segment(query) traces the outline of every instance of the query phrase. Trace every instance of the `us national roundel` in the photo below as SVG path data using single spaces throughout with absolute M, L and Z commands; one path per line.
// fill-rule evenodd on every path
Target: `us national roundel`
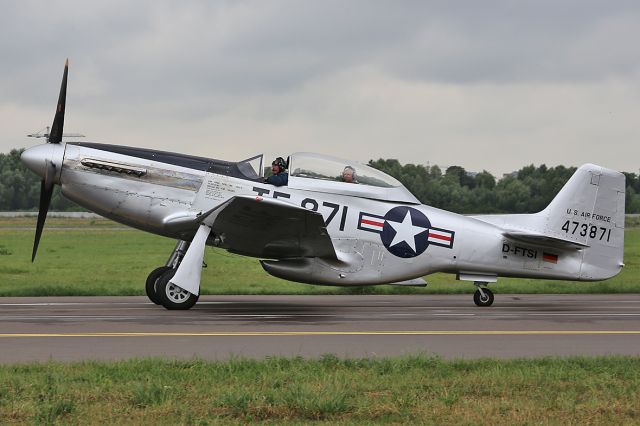
M 414 208 L 403 206 L 398 206 L 388 211 L 384 217 L 384 223 L 381 235 L 381 239 L 384 246 L 394 255 L 403 258 L 409 258 L 417 256 L 423 253 L 429 245 L 429 229 L 431 226 L 429 219 L 420 211 Z

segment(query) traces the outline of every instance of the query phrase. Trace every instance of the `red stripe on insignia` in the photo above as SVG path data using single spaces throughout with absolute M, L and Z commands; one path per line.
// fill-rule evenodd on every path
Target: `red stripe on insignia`
M 370 225 L 379 226 L 381 227 L 385 224 L 382 222 L 377 222 L 372 220 L 362 219 L 361 222 L 361 224 L 366 224 Z
M 451 241 L 451 237 L 432 233 L 429 233 L 429 238 L 434 238 L 446 241 Z
M 556 255 L 544 253 L 543 256 L 543 260 L 548 262 L 557 263 L 558 259 L 558 256 Z

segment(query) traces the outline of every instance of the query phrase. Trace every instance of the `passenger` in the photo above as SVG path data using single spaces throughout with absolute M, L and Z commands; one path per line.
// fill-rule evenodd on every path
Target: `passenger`
M 357 178 L 356 172 L 354 168 L 350 166 L 346 166 L 343 171 L 342 174 L 342 181 L 348 183 L 358 183 Z
M 277 186 L 286 186 L 288 183 L 288 174 L 286 171 L 286 164 L 285 160 L 281 157 L 277 157 L 272 163 L 272 171 L 273 175 L 265 179 L 265 182 Z

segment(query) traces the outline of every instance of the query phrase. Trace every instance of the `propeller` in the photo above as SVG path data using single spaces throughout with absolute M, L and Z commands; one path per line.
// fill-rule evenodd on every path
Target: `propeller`
M 53 155 L 53 149 L 51 149 L 51 155 L 44 159 L 44 171 L 41 182 L 41 189 L 39 207 L 34 244 L 32 254 L 32 263 L 35 259 L 36 255 L 53 192 L 54 186 L 54 179 L 56 172 L 56 164 L 50 159 Z M 66 100 L 68 69 L 68 59 L 66 59 L 65 66 L 56 111 L 47 142 L 51 144 L 60 144 L 63 134 Z

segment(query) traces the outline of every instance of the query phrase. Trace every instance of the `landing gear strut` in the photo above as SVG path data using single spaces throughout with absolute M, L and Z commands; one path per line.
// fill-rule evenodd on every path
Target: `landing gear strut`
M 198 297 L 169 282 L 175 274 L 177 269 L 185 255 L 190 244 L 189 242 L 180 240 L 176 245 L 165 266 L 158 267 L 151 272 L 147 278 L 145 288 L 148 298 L 154 303 L 163 306 L 168 309 L 189 309 L 197 302 Z
M 494 301 L 494 297 L 493 292 L 486 287 L 487 283 L 485 282 L 479 282 L 477 281 L 473 284 L 478 288 L 474 294 L 473 299 L 475 304 L 480 307 L 487 307 L 492 305 Z

